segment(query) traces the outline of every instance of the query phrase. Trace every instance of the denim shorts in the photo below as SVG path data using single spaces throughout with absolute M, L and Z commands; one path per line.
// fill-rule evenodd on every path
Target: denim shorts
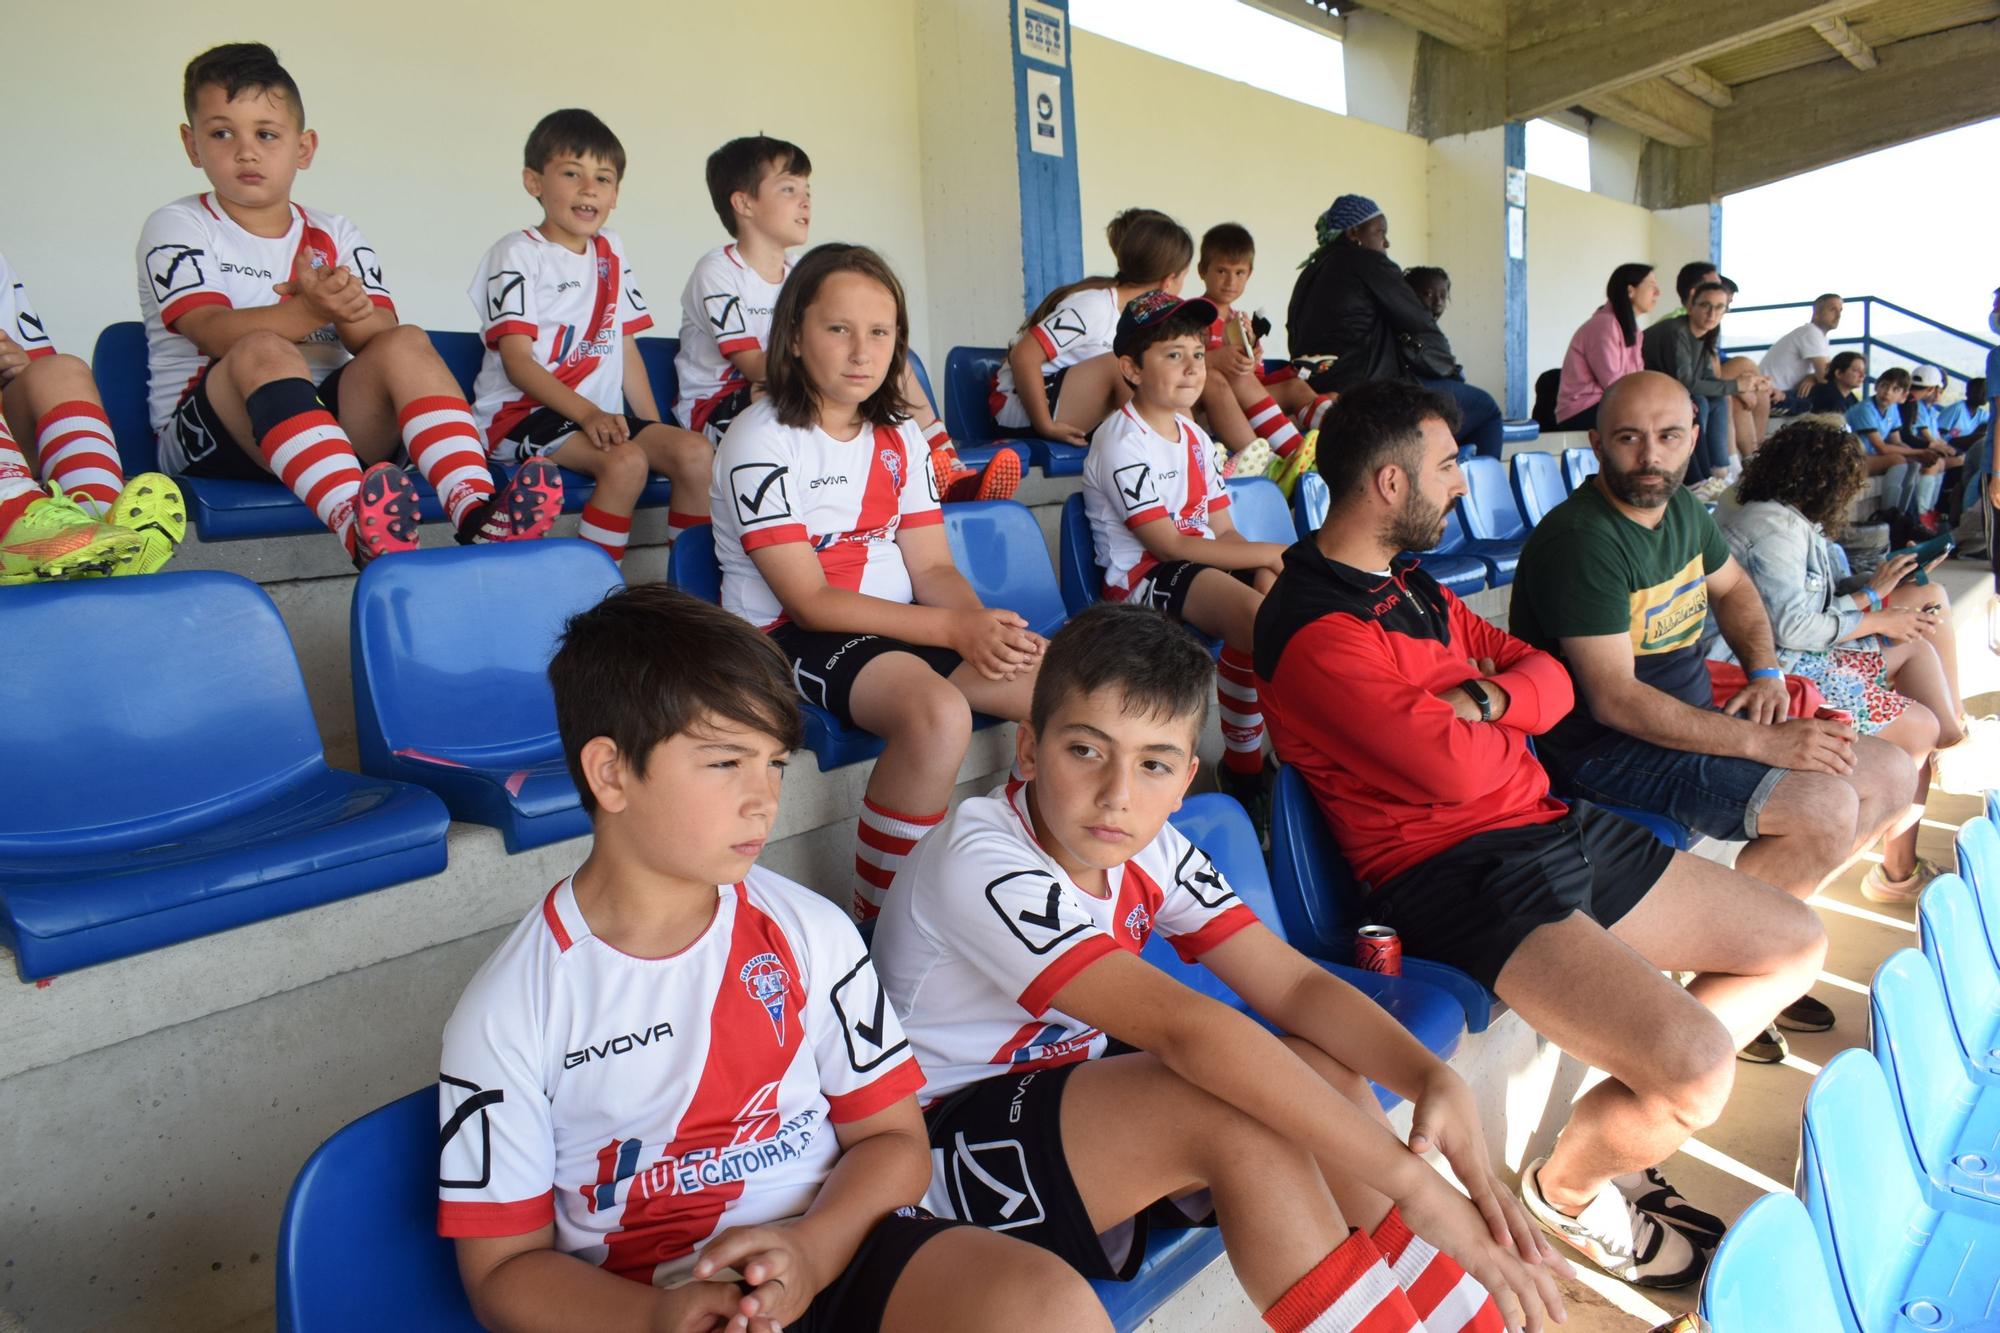
M 1666 814 L 1693 831 L 1721 840 L 1742 841 L 1758 837 L 1758 817 L 1776 786 L 1789 770 L 1742 758 L 1708 755 L 1665 748 L 1615 732 L 1560 756 L 1548 745 L 1541 746 L 1543 761 L 1560 792 L 1595 802 Z

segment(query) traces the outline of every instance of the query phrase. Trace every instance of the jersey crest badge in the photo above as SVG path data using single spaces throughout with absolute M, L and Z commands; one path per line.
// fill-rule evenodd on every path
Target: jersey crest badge
M 1150 914 L 1144 904 L 1136 904 L 1124 918 L 1123 925 L 1133 940 L 1143 943 L 1149 934 L 1151 927 Z
M 740 970 L 739 976 L 750 996 L 764 1007 L 770 1019 L 777 1042 L 782 1047 L 785 1038 L 784 1025 L 786 999 L 791 985 L 791 978 L 781 959 L 776 954 L 767 952 L 752 957 Z
M 889 474 L 894 488 L 900 493 L 903 485 L 903 456 L 900 450 L 886 448 L 879 450 L 879 457 Z

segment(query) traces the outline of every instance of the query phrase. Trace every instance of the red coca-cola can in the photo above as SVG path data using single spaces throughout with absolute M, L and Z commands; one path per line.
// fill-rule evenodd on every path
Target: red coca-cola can
M 1388 975 L 1400 975 L 1402 970 L 1402 948 L 1399 935 L 1392 927 L 1370 925 L 1359 928 L 1356 933 L 1355 946 L 1356 965 L 1365 970 Z

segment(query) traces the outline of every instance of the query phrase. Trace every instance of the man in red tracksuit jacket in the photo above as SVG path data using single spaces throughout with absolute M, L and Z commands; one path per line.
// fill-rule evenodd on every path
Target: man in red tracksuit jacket
M 1317 461 L 1333 500 L 1323 527 L 1291 549 L 1256 621 L 1255 662 L 1277 755 L 1304 775 L 1366 894 L 1367 919 L 1396 928 L 1409 955 L 1447 962 L 1471 973 L 1562 1049 L 1611 1076 L 1578 1100 L 1554 1151 L 1522 1172 L 1523 1201 L 1545 1227 L 1609 1273 L 1640 1285 L 1681 1286 L 1698 1279 L 1723 1223 L 1680 1198 L 1656 1166 L 1720 1113 L 1732 1086 L 1736 1049 L 1812 983 L 1826 951 L 1814 913 L 1794 898 L 1728 868 L 1666 848 L 1641 827 L 1586 803 L 1555 800 L 1528 741 L 1567 715 L 1575 699 L 1563 666 L 1475 615 L 1402 552 L 1435 546 L 1449 506 L 1465 491 L 1449 421 L 1452 405 L 1419 387 L 1384 381 L 1350 390 L 1327 413 Z M 1661 974 L 1664 969 L 1699 973 L 1685 990 Z

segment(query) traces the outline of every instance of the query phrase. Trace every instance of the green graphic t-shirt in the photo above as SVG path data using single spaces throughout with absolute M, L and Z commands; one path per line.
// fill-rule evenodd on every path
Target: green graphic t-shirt
M 1561 658 L 1560 639 L 1621 634 L 1631 637 L 1637 679 L 1693 706 L 1711 707 L 1712 693 L 1702 648 L 1708 605 L 1706 578 L 1730 558 L 1726 541 L 1703 506 L 1684 487 L 1673 490 L 1660 525 L 1649 529 L 1621 514 L 1592 482 L 1579 489 L 1535 526 L 1521 555 L 1512 592 L 1509 629 L 1516 636 Z M 1575 709 L 1542 740 L 1559 749 L 1576 749 L 1602 738 L 1607 729 L 1591 716 L 1580 689 Z

